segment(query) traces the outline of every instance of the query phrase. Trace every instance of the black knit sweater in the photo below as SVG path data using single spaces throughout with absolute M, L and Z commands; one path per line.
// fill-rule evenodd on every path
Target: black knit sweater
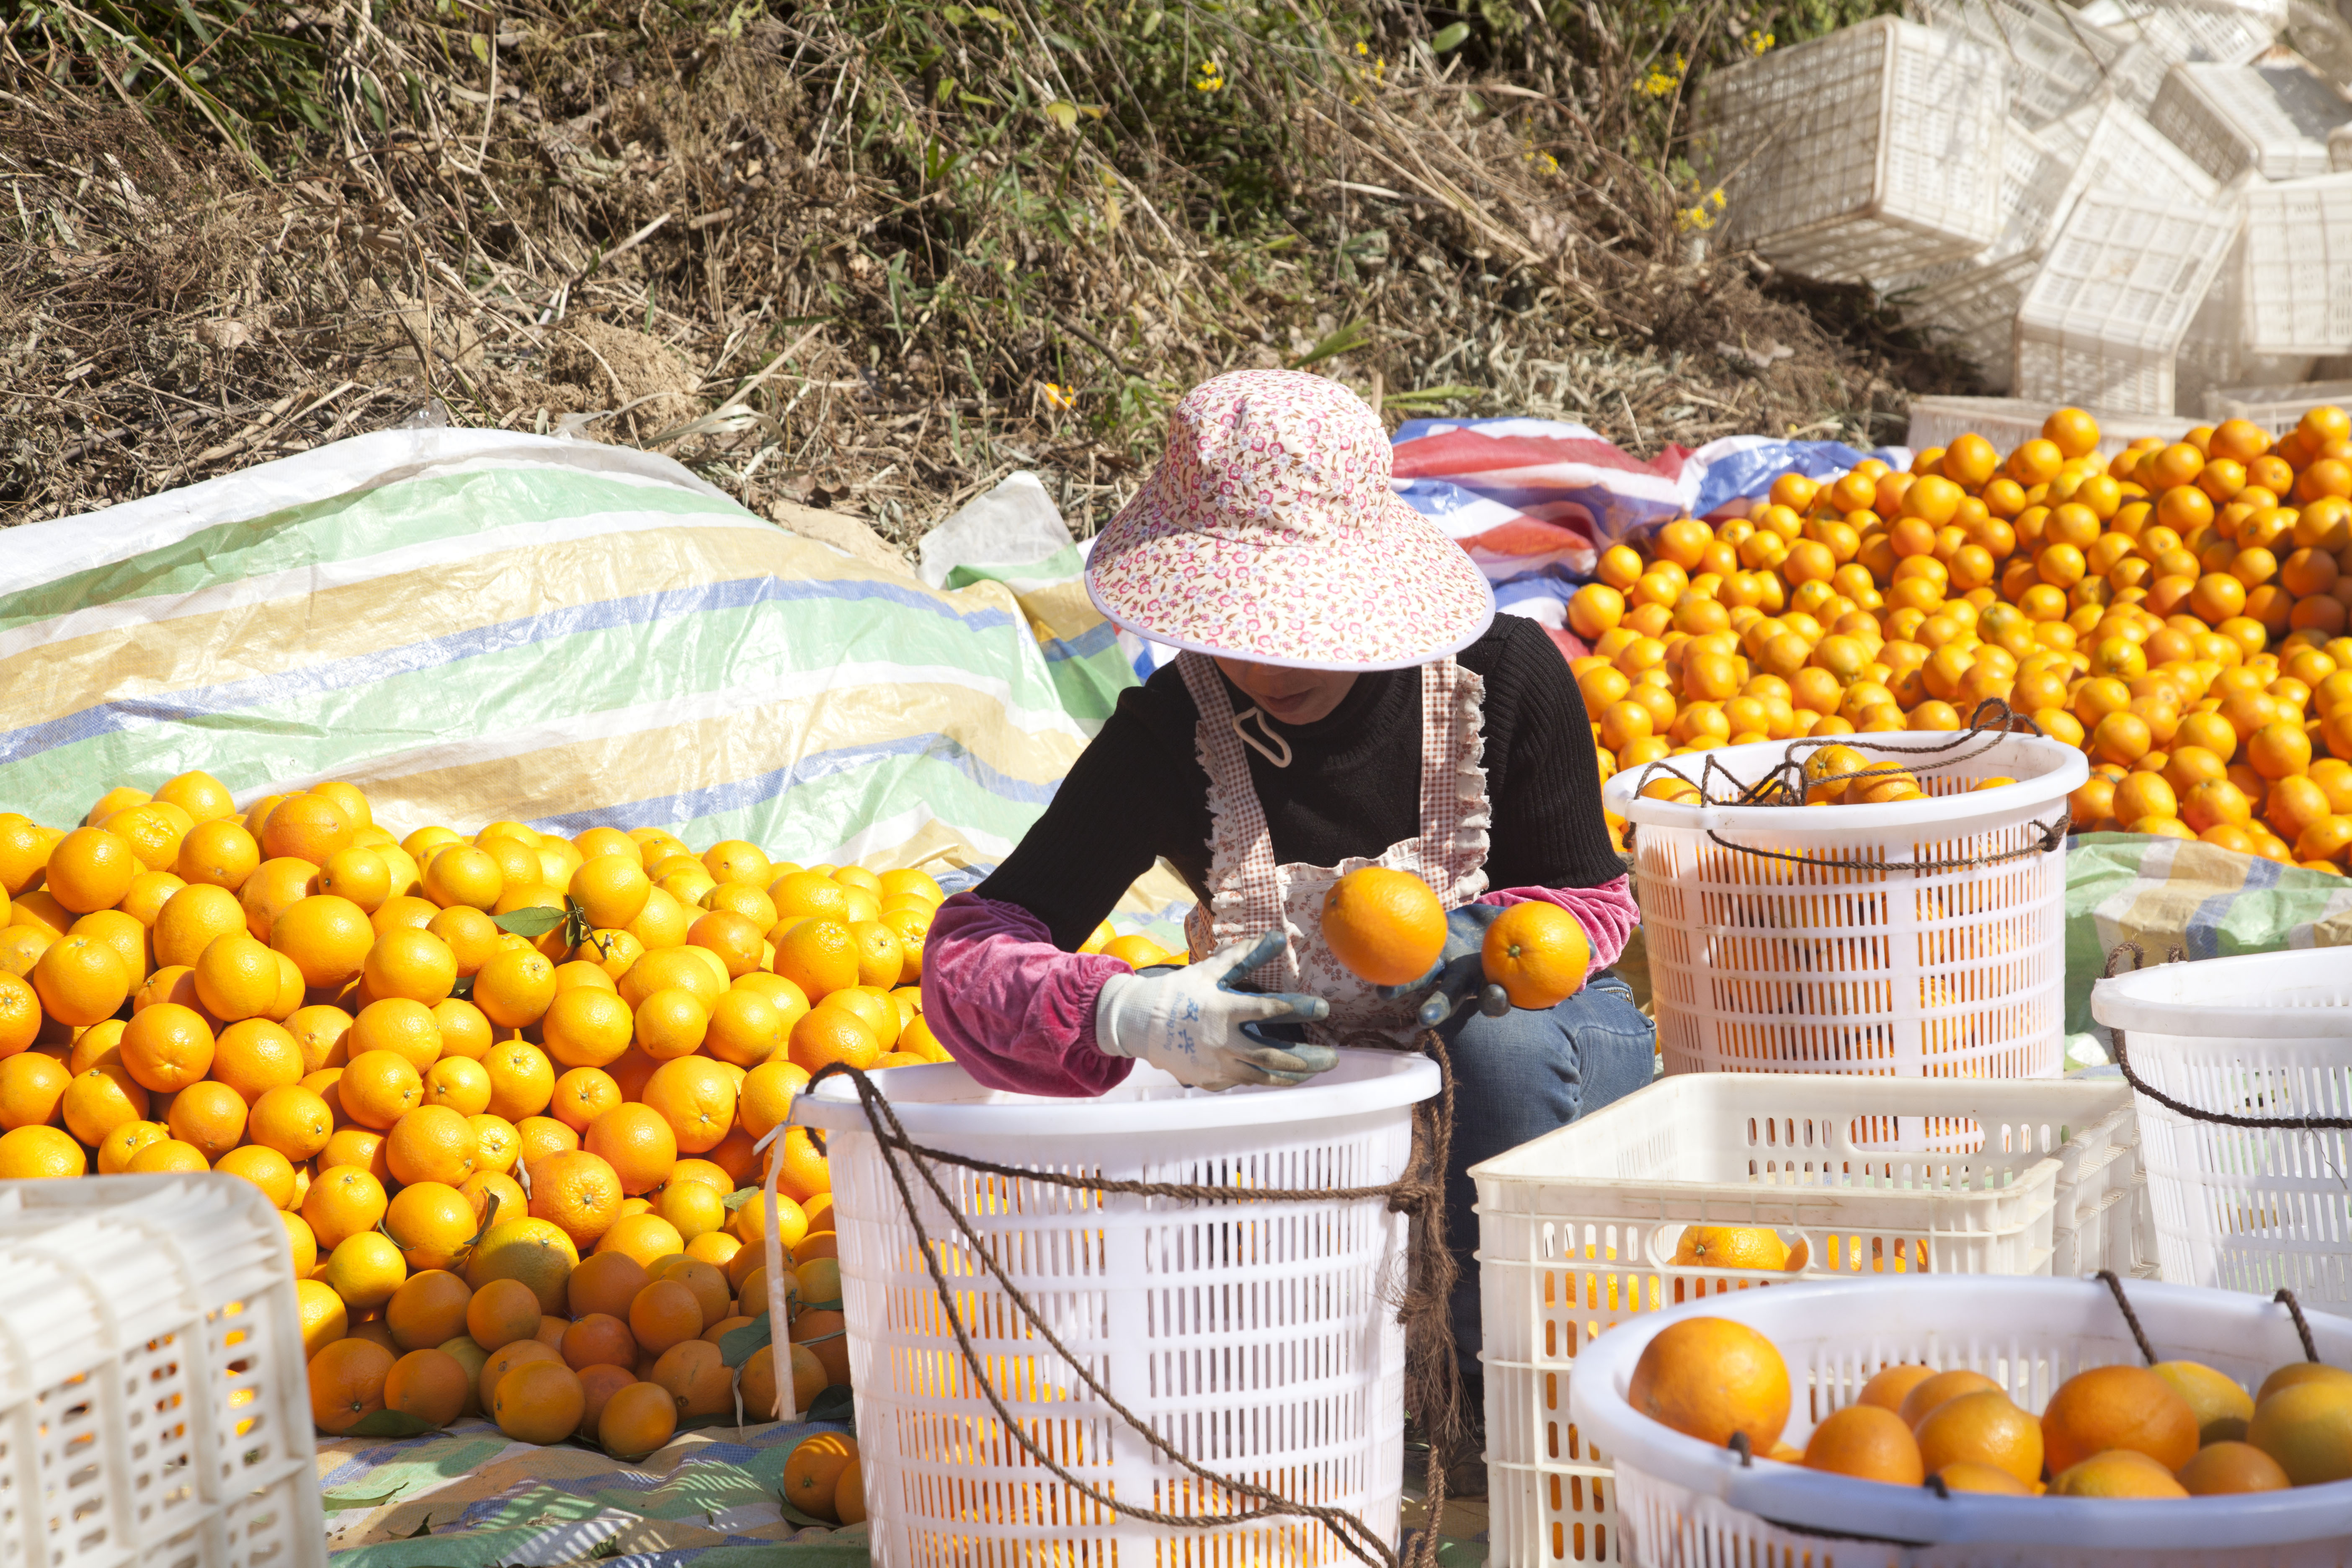
M 1210 858 L 1208 780 L 1196 752 L 1197 709 L 1179 672 L 1171 666 L 1123 694 L 1112 717 L 1074 766 L 1043 816 L 977 893 L 1026 908 L 1045 922 L 1060 948 L 1075 950 L 1154 860 L 1164 857 L 1205 901 Z M 1504 615 L 1457 658 L 1483 678 L 1484 763 L 1491 816 L 1488 887 L 1595 887 L 1624 874 L 1603 822 L 1590 721 L 1559 651 L 1538 626 L 1520 616 Z M 1287 769 L 1250 750 L 1249 765 L 1279 862 L 1330 866 L 1350 857 L 1372 857 L 1419 833 L 1422 718 L 1418 669 L 1367 672 L 1329 715 L 1307 726 L 1270 725 L 1293 749 Z M 1254 703 L 1227 683 L 1236 713 Z

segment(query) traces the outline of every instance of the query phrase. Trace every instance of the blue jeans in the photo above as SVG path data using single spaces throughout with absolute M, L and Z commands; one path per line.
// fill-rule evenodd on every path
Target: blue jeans
M 1450 1305 L 1465 1394 L 1475 1405 L 1484 1399 L 1478 1355 L 1482 1343 L 1476 1249 L 1475 1185 L 1465 1173 L 1471 1166 L 1550 1131 L 1651 1083 L 1654 1074 L 1654 1026 L 1633 1004 L 1629 986 L 1612 972 L 1603 971 L 1577 994 L 1548 1011 L 1514 1010 L 1496 1019 L 1466 1006 L 1439 1029 L 1448 1047 L 1454 1082 L 1454 1118 L 1447 1174 L 1447 1242 L 1460 1274 Z

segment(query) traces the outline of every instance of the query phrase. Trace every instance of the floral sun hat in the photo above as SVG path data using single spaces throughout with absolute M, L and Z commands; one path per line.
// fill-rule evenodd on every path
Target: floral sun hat
M 1195 386 L 1173 409 L 1163 459 L 1095 543 L 1086 574 L 1090 597 L 1107 617 L 1131 633 L 1192 651 L 1270 664 L 1323 669 L 1376 669 L 1417 666 L 1457 651 L 1483 635 L 1496 612 L 1492 590 L 1465 551 L 1391 493 L 1391 445 L 1370 407 L 1345 388 L 1320 375 L 1255 369 L 1224 374 Z

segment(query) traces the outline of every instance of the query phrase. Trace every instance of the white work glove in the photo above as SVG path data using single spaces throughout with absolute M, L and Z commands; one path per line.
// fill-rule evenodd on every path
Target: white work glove
M 1110 977 L 1099 994 L 1096 1014 L 1097 1043 L 1103 1054 L 1146 1061 L 1192 1087 L 1219 1090 L 1241 1085 L 1293 1086 L 1336 1065 L 1337 1054 L 1328 1047 L 1269 1040 L 1255 1032 L 1261 1023 L 1286 1019 L 1319 1020 L 1328 1016 L 1328 1003 L 1320 997 L 1297 994 L 1255 994 L 1234 990 L 1228 983 L 1267 961 L 1282 949 L 1284 938 L 1270 931 L 1250 945 L 1230 944 L 1201 963 Z

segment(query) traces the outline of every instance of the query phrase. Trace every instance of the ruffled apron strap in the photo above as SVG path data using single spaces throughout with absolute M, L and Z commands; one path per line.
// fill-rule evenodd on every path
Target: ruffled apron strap
M 1448 910 L 1473 902 L 1487 889 L 1485 863 L 1490 847 L 1491 812 L 1483 764 L 1483 679 L 1450 657 L 1422 666 L 1423 741 L 1419 856 L 1423 874 Z
M 1251 778 L 1246 751 L 1234 723 L 1234 711 L 1221 675 L 1207 657 L 1184 651 L 1175 662 L 1197 708 L 1196 752 L 1209 780 L 1208 801 L 1211 816 L 1209 882 L 1212 899 L 1205 921 L 1187 923 L 1195 961 L 1217 946 L 1264 931 L 1283 929 L 1283 896 L 1268 825 Z M 1258 972 L 1272 983 L 1279 959 Z

